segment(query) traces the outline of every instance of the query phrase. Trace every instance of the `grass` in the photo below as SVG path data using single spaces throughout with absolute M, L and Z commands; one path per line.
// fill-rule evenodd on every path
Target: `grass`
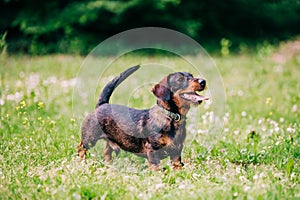
M 186 62 L 181 59 L 167 57 L 126 56 L 113 63 L 114 67 L 103 75 L 97 87 L 90 89 L 94 96 L 76 104 L 72 101 L 74 81 L 80 68 L 83 57 L 58 55 L 37 57 L 17 56 L 9 56 L 1 60 L 0 71 L 0 137 L 0 199 L 169 199 L 173 198 L 182 199 L 300 199 L 300 193 L 300 106 L 299 56 L 290 57 L 283 63 L 274 62 L 270 55 L 278 50 L 273 48 L 272 52 L 261 51 L 255 54 L 247 54 L 213 58 L 222 77 L 227 95 L 225 121 L 222 134 L 207 134 L 212 110 L 210 105 L 201 105 L 198 109 L 194 108 L 191 112 L 187 127 L 188 135 L 183 153 L 183 159 L 186 164 L 183 171 L 172 171 L 167 160 L 162 161 L 166 171 L 153 172 L 148 170 L 145 160 L 123 151 L 110 165 L 103 162 L 103 142 L 99 142 L 95 148 L 91 150 L 89 158 L 83 163 L 77 162 L 76 147 L 80 140 L 80 125 L 82 118 L 74 115 L 73 111 L 85 113 L 91 111 L 96 97 L 108 79 L 120 72 L 123 68 L 140 63 L 162 63 L 183 71 Z M 167 70 L 161 69 L 160 73 L 152 74 L 153 70 L 143 74 L 143 71 L 138 72 L 121 85 L 114 94 L 111 102 L 125 104 L 139 108 L 151 107 L 156 101 L 149 91 L 153 83 L 161 78 L 161 74 Z M 140 87 L 136 85 L 141 79 L 145 81 Z M 188 58 L 192 60 L 197 60 L 196 56 Z M 106 62 L 112 58 L 101 58 Z M 87 80 L 86 87 L 91 87 Z M 214 144 L 208 147 L 207 143 Z

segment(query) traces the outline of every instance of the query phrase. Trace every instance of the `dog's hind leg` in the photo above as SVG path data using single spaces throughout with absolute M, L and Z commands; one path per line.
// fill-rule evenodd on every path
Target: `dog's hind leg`
M 110 141 L 107 141 L 106 144 L 106 148 L 105 146 L 104 152 L 105 162 L 110 162 L 112 159 L 112 152 L 114 151 L 116 155 L 118 155 L 120 151 L 120 147 L 116 144 Z
M 120 151 L 120 147 L 116 144 L 117 143 L 109 142 L 109 144 L 115 153 L 117 157 Z
M 106 148 L 105 146 L 104 152 L 105 162 L 110 162 L 112 159 L 112 154 L 113 150 L 109 144 L 108 140 L 106 143 Z

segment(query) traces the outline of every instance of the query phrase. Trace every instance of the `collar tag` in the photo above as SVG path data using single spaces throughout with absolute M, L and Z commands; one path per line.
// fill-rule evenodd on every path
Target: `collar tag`
M 181 118 L 180 114 L 176 113 L 177 114 L 174 113 L 172 114 L 175 114 L 174 119 L 177 123 L 179 120 L 180 122 Z

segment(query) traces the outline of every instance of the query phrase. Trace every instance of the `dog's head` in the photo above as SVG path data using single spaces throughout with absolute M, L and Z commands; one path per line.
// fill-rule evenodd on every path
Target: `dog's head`
M 171 74 L 164 78 L 157 84 L 152 88 L 153 94 L 159 99 L 166 102 L 173 102 L 179 107 L 186 105 L 199 105 L 203 101 L 209 99 L 197 93 L 204 90 L 206 86 L 206 80 L 198 78 L 194 78 L 192 74 L 185 72 L 177 72 Z

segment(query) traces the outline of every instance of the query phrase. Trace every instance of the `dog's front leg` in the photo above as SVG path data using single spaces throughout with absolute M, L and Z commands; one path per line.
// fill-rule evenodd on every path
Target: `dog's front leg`
M 173 149 L 170 153 L 170 157 L 172 165 L 174 170 L 181 170 L 183 168 L 184 164 L 181 160 L 181 155 L 182 147 L 181 147 L 177 149 Z
M 149 152 L 148 154 L 147 152 L 147 157 L 149 164 L 149 169 L 156 171 L 159 170 L 160 162 L 160 160 L 155 152 Z
M 171 158 L 171 162 L 174 170 L 181 170 L 183 168 L 184 164 L 181 160 L 181 156 L 177 157 Z
M 159 170 L 160 162 L 159 156 L 158 156 L 157 152 L 153 149 L 151 144 L 149 142 L 147 145 L 146 143 L 147 159 L 149 163 L 149 169 L 156 171 Z

